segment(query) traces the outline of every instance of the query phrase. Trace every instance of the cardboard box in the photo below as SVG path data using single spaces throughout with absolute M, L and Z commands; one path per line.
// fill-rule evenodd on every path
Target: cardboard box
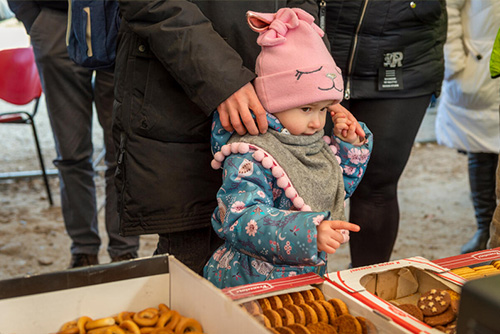
M 460 287 L 466 282 L 461 278 L 449 272 L 449 270 L 421 257 L 413 257 L 407 259 L 346 270 L 327 274 L 327 279 L 331 281 L 334 285 L 362 303 L 388 317 L 407 330 L 413 333 L 443 333 L 432 328 L 401 310 L 390 302 L 401 303 L 416 303 L 421 294 L 433 288 L 438 289 L 451 289 L 460 293 Z
M 184 316 L 196 318 L 202 325 L 205 333 L 212 334 L 233 333 L 237 327 L 237 333 L 269 333 L 260 324 L 210 283 L 193 272 L 172 256 L 154 256 L 154 257 L 88 267 L 47 274 L 0 281 L 0 334 L 11 334 L 56 333 L 63 323 L 85 315 L 95 319 L 115 315 L 122 311 L 138 311 L 164 303 Z
M 469 266 L 471 267 L 480 265 L 489 264 L 493 261 L 500 259 L 500 247 L 496 248 L 479 251 L 459 255 L 436 260 L 432 261 L 434 263 L 445 268 L 452 269 Z
M 323 278 L 313 273 L 302 275 L 239 286 L 238 287 L 228 288 L 222 290 L 225 294 L 240 304 L 266 297 L 310 289 L 314 286 L 319 288 L 324 294 L 326 299 L 338 298 L 345 302 L 350 312 L 354 316 L 362 316 L 374 323 L 378 330 L 378 334 L 385 334 L 410 333 L 412 332 L 399 325 L 390 318 L 371 308 L 351 296 Z

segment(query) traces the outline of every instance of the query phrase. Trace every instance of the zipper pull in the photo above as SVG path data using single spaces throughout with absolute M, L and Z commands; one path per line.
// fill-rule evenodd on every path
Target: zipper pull
M 325 0 L 321 0 L 320 4 L 318 5 L 320 6 L 319 13 L 319 25 L 322 30 L 325 31 L 326 25 L 326 2 Z
M 344 94 L 344 98 L 345 100 L 349 100 L 351 95 L 350 94 L 350 88 L 346 88 Z

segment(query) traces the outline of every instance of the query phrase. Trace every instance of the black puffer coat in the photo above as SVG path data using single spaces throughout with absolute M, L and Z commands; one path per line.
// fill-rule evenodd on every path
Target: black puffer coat
M 446 40 L 447 18 L 445 0 L 326 0 L 326 30 L 334 59 L 343 72 L 345 83 L 345 98 L 361 99 L 374 98 L 416 97 L 433 93 L 439 96 L 444 69 L 443 46 Z M 393 55 L 401 58 L 402 72 L 402 84 L 379 87 L 379 72 L 384 73 L 384 63 L 398 63 Z
M 190 1 L 152 1 L 120 0 L 122 21 L 115 72 L 115 92 L 116 98 L 113 130 L 116 143 L 119 147 L 118 166 L 116 180 L 122 233 L 126 235 L 153 233 L 168 233 L 210 226 L 210 217 L 216 205 L 216 193 L 221 183 L 221 173 L 210 168 L 211 157 L 210 145 L 211 115 L 218 105 L 255 77 L 253 71 L 256 57 L 260 49 L 256 42 L 258 35 L 249 28 L 246 22 L 246 11 L 273 12 L 282 7 L 300 7 L 317 17 L 317 4 L 311 0 L 296 0 L 222 1 L 212 0 Z

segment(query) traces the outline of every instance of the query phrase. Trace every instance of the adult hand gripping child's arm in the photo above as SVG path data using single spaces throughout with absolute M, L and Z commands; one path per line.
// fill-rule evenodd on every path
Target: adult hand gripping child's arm
M 329 254 L 334 254 L 341 244 L 347 242 L 349 239 L 349 231 L 357 232 L 361 229 L 358 225 L 343 221 L 337 220 L 332 221 L 324 220 L 320 224 L 317 228 L 317 245 L 318 251 L 323 251 Z

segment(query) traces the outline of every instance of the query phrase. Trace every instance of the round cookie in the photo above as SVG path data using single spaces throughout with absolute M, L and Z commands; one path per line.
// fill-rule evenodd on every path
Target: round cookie
M 424 316 L 424 322 L 430 326 L 433 327 L 440 325 L 446 325 L 452 322 L 456 318 L 456 314 L 453 310 L 452 307 L 448 307 L 445 311 L 440 314 L 432 316 Z
M 294 302 L 290 295 L 291 294 L 286 293 L 278 296 L 281 300 L 283 305 L 284 306 L 292 304 L 294 304 Z
M 283 307 L 283 304 L 281 300 L 278 296 L 271 296 L 266 298 L 269 300 L 271 307 L 271 309 L 275 310 Z
M 274 328 L 268 328 L 268 330 L 270 333 L 277 334 L 281 334 L 279 331 Z M 288 334 L 290 333 L 285 333 Z
M 294 293 L 290 293 L 290 295 L 294 303 L 294 304 L 299 305 L 305 302 L 304 299 L 303 295 L 299 292 L 292 292 Z
M 311 291 L 313 295 L 315 300 L 325 300 L 324 294 L 322 292 L 319 288 L 315 287 L 314 286 L 312 290 L 311 288 Z
M 297 306 L 301 307 L 304 310 L 305 318 L 306 319 L 305 324 L 315 323 L 318 322 L 318 317 L 315 311 L 312 307 L 307 304 L 304 303 Z
M 335 319 L 332 325 L 333 325 L 339 334 L 362 334 L 362 329 L 361 325 L 357 319 L 353 316 L 349 314 L 343 314 L 345 315 L 341 315 Z
M 295 323 L 295 321 L 293 313 L 289 310 L 285 308 L 279 308 L 275 310 L 280 316 L 282 320 L 282 325 L 285 326 Z
M 335 309 L 337 316 L 346 315 L 346 314 L 350 314 L 347 305 L 341 299 L 335 298 L 331 298 L 333 299 L 329 299 L 328 301 Z
M 440 314 L 444 312 L 450 306 L 451 300 L 449 293 L 444 290 L 432 289 L 422 294 L 417 303 L 417 305 L 425 316 L 435 316 Z
M 304 297 L 304 301 L 307 303 L 315 300 L 315 298 L 311 290 L 303 290 L 305 291 L 301 291 L 302 296 Z
M 274 329 L 277 333 L 282 334 L 295 334 L 293 330 L 287 327 L 278 327 Z
M 267 310 L 272 309 L 271 305 L 268 299 L 266 298 L 262 298 L 257 300 L 260 306 L 262 311 L 263 311 Z
M 360 324 L 362 329 L 362 334 L 376 334 L 379 332 L 378 331 L 375 325 L 369 320 L 363 317 L 359 316 L 356 317 L 356 318 Z
M 298 324 L 304 325 L 306 324 L 306 320 L 305 313 L 303 309 L 297 305 L 293 304 L 289 304 L 291 305 L 286 305 L 285 308 L 289 310 L 293 314 L 295 323 Z
M 265 315 L 261 314 L 256 314 L 258 315 L 254 315 L 255 318 L 267 328 L 271 328 L 271 324 L 269 319 Z
M 322 305 L 326 312 L 328 316 L 328 322 L 330 325 L 334 321 L 337 316 L 335 309 L 332 304 L 329 303 L 325 300 L 319 300 L 318 303 Z
M 306 326 L 309 331 L 313 334 L 338 334 L 335 328 L 332 326 L 326 323 L 318 322 L 319 323 L 310 324 Z
M 311 333 L 306 327 L 306 326 L 299 324 L 291 324 L 293 325 L 289 325 L 288 328 L 292 329 L 295 334 L 311 334 Z
M 264 311 L 264 315 L 269 319 L 271 326 L 272 327 L 279 327 L 283 326 L 281 317 L 277 311 L 269 309 Z
M 252 315 L 256 315 L 261 313 L 261 308 L 259 304 L 255 301 L 250 301 L 241 305 L 248 313 Z
M 329 318 L 327 313 L 324 307 L 317 301 L 313 301 L 306 303 L 313 308 L 318 318 L 318 322 L 327 323 L 329 323 Z
M 413 304 L 403 304 L 396 306 L 407 313 L 411 315 L 420 321 L 423 321 L 424 316 L 422 312 L 419 307 Z

